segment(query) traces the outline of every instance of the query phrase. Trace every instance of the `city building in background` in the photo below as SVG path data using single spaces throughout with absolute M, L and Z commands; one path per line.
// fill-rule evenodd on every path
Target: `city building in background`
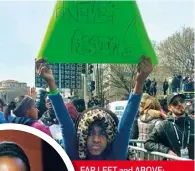
M 62 88 L 75 89 L 81 89 L 81 80 L 82 64 L 50 64 L 50 66 L 52 69 L 56 83 L 56 86 L 61 90 Z M 47 86 L 43 79 L 41 78 L 36 74 L 35 75 L 35 86 L 40 88 L 47 88 Z
M 75 89 L 78 90 L 82 88 L 82 75 L 81 77 L 82 71 L 82 64 L 49 64 L 52 69 L 56 83 L 56 85 L 63 97 L 65 99 L 69 97 L 74 95 L 74 91 Z M 40 78 L 36 73 L 35 75 L 35 87 L 38 88 L 47 88 L 47 85 L 42 78 Z
M 27 83 L 20 82 L 13 80 L 5 80 L 0 82 L 0 98 L 4 100 L 5 103 L 10 103 L 8 102 L 13 101 L 16 97 L 21 96 L 28 94 L 29 88 L 31 88 L 27 86 Z
M 117 87 L 112 85 L 112 79 L 111 75 L 115 77 L 116 75 L 111 68 L 109 64 L 92 64 L 88 63 L 86 64 L 50 64 L 55 78 L 56 84 L 64 100 L 68 99 L 72 97 L 83 98 L 87 102 L 93 98 L 97 98 L 101 102 L 101 106 L 105 106 L 107 102 L 117 101 L 123 99 L 124 95 L 129 94 L 123 88 Z M 47 88 L 47 86 L 43 79 L 36 74 L 35 75 L 35 88 Z M 132 74 L 128 71 L 123 71 L 123 66 L 120 66 L 119 69 L 122 70 L 124 77 L 128 80 Z

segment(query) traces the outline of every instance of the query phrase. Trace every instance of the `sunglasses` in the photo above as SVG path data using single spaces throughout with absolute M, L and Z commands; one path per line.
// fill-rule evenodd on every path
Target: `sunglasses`
M 174 100 L 171 104 L 174 106 L 176 106 L 180 104 L 184 104 L 185 102 L 185 100 L 183 99 L 179 99 L 181 100 Z

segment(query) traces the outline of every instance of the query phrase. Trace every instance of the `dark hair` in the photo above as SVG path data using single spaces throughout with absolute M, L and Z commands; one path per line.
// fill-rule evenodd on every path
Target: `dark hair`
M 21 102 L 24 98 L 26 96 L 19 96 L 21 97 L 17 97 L 16 100 L 18 102 L 12 101 L 7 105 L 7 106 L 5 110 L 4 115 L 5 119 L 8 120 L 8 116 L 12 115 L 11 114 L 11 111 L 15 109 Z
M 16 103 L 12 101 L 11 101 L 6 108 L 4 114 L 5 119 L 8 120 L 8 118 L 11 114 L 11 110 L 14 110 L 16 107 Z
M 47 97 L 47 93 L 48 94 L 46 90 L 42 89 L 39 89 L 37 92 L 36 101 L 35 99 L 36 106 L 38 110 L 38 118 L 41 118 L 43 114 L 47 111 L 47 109 L 45 105 L 46 105 L 45 101 Z
M 97 126 L 103 129 L 104 131 L 105 129 L 105 127 L 102 121 L 100 120 L 96 120 L 90 124 L 89 127 L 88 132 L 89 132 L 94 128 L 92 127 Z M 106 136 L 107 136 L 107 135 L 106 134 Z
M 16 144 L 12 142 L 1 142 L 0 145 L 0 157 L 4 157 L 17 158 L 21 159 L 25 165 L 26 169 L 26 171 L 30 171 L 30 164 L 28 158 L 22 148 L 20 147 Z
M 86 107 L 85 109 L 85 103 L 84 99 L 73 99 L 71 103 L 75 106 L 77 111 L 80 113 L 83 113 L 81 112 L 85 111 Z

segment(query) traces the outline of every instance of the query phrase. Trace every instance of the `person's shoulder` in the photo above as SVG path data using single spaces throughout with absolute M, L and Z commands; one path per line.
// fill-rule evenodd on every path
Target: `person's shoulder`
M 32 125 L 31 124 L 32 127 L 37 129 L 47 134 L 47 135 L 51 136 L 51 133 L 49 127 L 43 124 L 38 121 L 34 121 Z
M 166 128 L 170 126 L 171 122 L 172 121 L 168 120 L 164 119 L 166 120 L 160 120 L 156 121 L 159 123 L 154 126 L 158 129 L 162 129 L 164 130 L 168 129 Z
M 40 122 L 38 121 L 34 121 L 31 126 L 40 130 L 48 129 L 49 131 L 49 127 L 48 127 Z

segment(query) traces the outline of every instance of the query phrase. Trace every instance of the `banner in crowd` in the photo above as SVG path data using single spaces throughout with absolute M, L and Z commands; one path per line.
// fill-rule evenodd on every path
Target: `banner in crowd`
M 136 64 L 140 62 L 140 56 L 147 56 L 151 58 L 153 64 L 157 64 L 157 58 L 154 50 L 148 36 L 142 19 L 137 5 L 135 1 L 58 1 L 56 5 L 48 26 L 43 42 L 38 55 L 38 59 L 44 57 L 51 63 L 123 63 Z

